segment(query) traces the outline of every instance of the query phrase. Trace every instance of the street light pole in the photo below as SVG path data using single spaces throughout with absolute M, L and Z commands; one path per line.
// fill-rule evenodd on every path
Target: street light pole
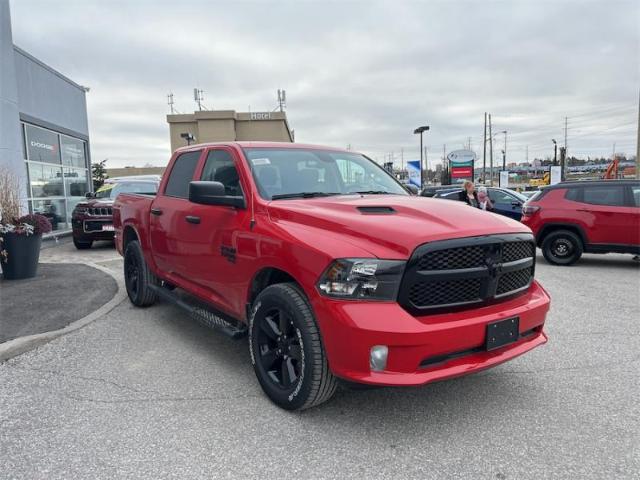
M 419 134 L 420 136 L 420 168 L 419 166 L 420 172 L 420 188 L 424 187 L 423 186 L 423 179 L 422 175 L 423 171 L 423 134 L 424 132 L 429 130 L 430 127 L 425 125 L 426 126 L 421 126 L 417 128 L 414 130 L 414 134 Z
M 556 166 L 557 166 L 557 143 L 555 139 L 552 139 L 552 141 L 554 145 L 554 161 L 553 165 Z

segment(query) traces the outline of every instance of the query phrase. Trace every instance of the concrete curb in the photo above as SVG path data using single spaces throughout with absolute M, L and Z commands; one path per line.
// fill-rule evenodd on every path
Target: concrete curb
M 21 337 L 0 344 L 0 363 L 45 344 L 59 337 L 73 332 L 82 328 L 108 313 L 123 301 L 127 297 L 123 279 L 114 272 L 106 267 L 90 262 L 77 262 L 99 270 L 111 276 L 116 281 L 118 289 L 113 298 L 96 310 L 82 318 L 73 322 L 66 326 L 60 329 Z M 68 263 L 66 262 L 41 262 L 44 263 Z

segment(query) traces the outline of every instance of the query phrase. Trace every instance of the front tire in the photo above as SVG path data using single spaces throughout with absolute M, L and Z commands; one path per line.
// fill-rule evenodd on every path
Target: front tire
M 541 247 L 544 258 L 550 263 L 554 265 L 565 266 L 571 265 L 579 260 L 583 252 L 583 247 L 581 239 L 574 232 L 567 230 L 557 230 L 548 234 L 543 241 Z
M 93 246 L 92 245 L 93 241 L 89 240 L 90 241 L 82 241 L 78 240 L 75 238 L 73 238 L 73 243 L 76 248 L 80 250 L 89 249 Z
M 128 243 L 125 250 L 124 261 L 124 272 L 126 289 L 130 300 L 136 307 L 146 307 L 156 303 L 157 295 L 149 286 L 157 284 L 157 279 L 149 269 L 145 261 L 139 241 L 135 240 Z
M 288 410 L 303 410 L 320 404 L 330 399 L 336 391 L 337 380 L 330 371 L 318 328 L 311 307 L 303 294 L 296 285 L 288 283 L 269 286 L 259 294 L 254 303 L 249 324 L 249 338 L 251 358 L 258 381 L 266 394 L 276 405 Z

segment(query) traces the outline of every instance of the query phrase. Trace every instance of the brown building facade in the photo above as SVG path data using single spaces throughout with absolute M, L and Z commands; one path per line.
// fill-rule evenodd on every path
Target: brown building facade
M 289 127 L 285 112 L 237 112 L 233 110 L 216 110 L 212 111 L 197 111 L 192 114 L 173 114 L 167 115 L 170 131 L 171 150 L 187 145 L 187 140 L 180 135 L 187 133 L 192 135 L 196 139 L 190 143 L 201 143 L 223 141 L 269 141 L 290 142 L 294 141 L 293 131 Z

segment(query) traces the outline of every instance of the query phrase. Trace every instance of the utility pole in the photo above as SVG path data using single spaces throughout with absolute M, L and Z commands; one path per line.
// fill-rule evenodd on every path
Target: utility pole
M 449 166 L 447 161 L 446 158 L 446 144 L 443 144 L 443 162 L 442 160 L 443 168 L 443 173 L 445 173 L 448 184 L 450 184 L 449 170 Z M 446 168 L 445 170 L 445 166 L 446 164 Z
M 428 154 L 428 147 L 426 146 L 423 147 L 424 153 L 425 168 L 427 184 L 429 183 L 429 173 Z
M 565 116 L 565 120 L 564 139 L 564 147 L 565 155 L 566 157 L 567 149 L 567 139 L 568 121 L 568 117 Z
M 507 169 L 506 168 L 506 162 L 507 144 L 507 132 L 506 130 L 502 133 L 504 133 L 504 145 L 503 164 L 503 170 Z
M 490 173 L 489 171 L 490 179 L 490 186 L 493 186 L 494 178 L 494 174 L 493 151 L 493 141 L 494 139 L 492 131 L 492 118 L 490 113 L 489 115 L 489 131 L 490 153 Z
M 468 142 L 467 149 L 470 150 L 471 150 L 471 143 L 472 137 L 469 136 L 468 138 Z
M 484 116 L 484 124 L 483 145 L 483 157 L 482 178 L 483 185 L 486 181 L 486 146 L 487 124 L 487 114 L 485 111 Z

